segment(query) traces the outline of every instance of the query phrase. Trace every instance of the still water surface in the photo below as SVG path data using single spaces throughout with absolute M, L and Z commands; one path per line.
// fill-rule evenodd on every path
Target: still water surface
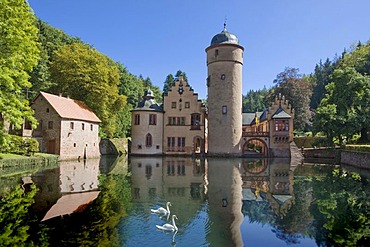
M 0 240 L 8 246 L 26 245 L 47 246 L 229 246 L 367 246 L 369 238 L 370 212 L 370 186 L 367 179 L 368 173 L 364 171 L 355 172 L 350 168 L 320 164 L 290 164 L 290 159 L 199 159 L 172 157 L 161 158 L 123 157 L 116 159 L 103 157 L 96 160 L 61 162 L 56 166 L 17 175 L 7 173 L 5 167 L 0 172 L 1 194 L 0 215 Z M 151 213 L 151 209 L 165 207 L 166 202 L 171 202 L 170 212 L 179 218 L 175 222 L 178 228 L 178 232 L 165 232 L 158 230 L 156 226 L 171 222 L 171 218 Z M 28 195 L 35 191 L 34 184 L 38 192 L 28 198 L 13 192 L 15 188 L 22 184 Z

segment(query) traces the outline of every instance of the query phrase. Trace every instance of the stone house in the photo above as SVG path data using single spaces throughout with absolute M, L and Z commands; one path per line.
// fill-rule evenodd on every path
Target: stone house
M 59 155 L 60 159 L 82 159 L 96 157 L 100 157 L 99 144 L 99 138 L 98 136 L 100 120 L 84 102 L 65 97 L 51 94 L 44 92 L 40 92 L 32 102 L 31 107 L 35 112 L 35 117 L 39 123 L 36 129 L 32 130 L 30 125 L 26 122 L 23 131 L 23 136 L 34 137 L 39 143 L 39 148 L 41 152 L 55 154 Z

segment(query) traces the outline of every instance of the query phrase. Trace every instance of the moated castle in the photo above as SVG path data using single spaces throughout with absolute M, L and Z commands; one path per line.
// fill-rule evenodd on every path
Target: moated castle
M 238 38 L 224 27 L 223 31 L 212 38 L 210 46 L 206 48 L 208 74 L 207 79 L 208 97 L 207 108 L 198 96 L 182 77 L 177 78 L 174 86 L 163 96 L 163 103 L 159 104 L 155 102 L 153 93 L 149 88 L 145 93 L 142 100 L 132 112 L 132 136 L 130 153 L 134 155 L 200 155 L 230 157 L 258 156 L 275 157 L 291 157 L 291 145 L 294 145 L 293 138 L 293 125 L 294 111 L 282 95 L 278 95 L 270 107 L 261 112 L 249 113 L 242 113 L 242 72 L 244 48 L 239 44 Z

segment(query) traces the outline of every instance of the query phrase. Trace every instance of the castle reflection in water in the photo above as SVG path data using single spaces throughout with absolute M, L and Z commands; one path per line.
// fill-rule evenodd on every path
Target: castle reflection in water
M 208 207 L 208 218 L 211 223 L 207 240 L 210 244 L 216 242 L 220 246 L 243 246 L 240 227 L 244 217 L 242 213 L 243 202 L 253 201 L 258 203 L 260 201 L 268 201 L 276 215 L 283 217 L 292 204 L 293 186 L 293 173 L 296 166 L 292 166 L 289 159 L 223 159 L 217 158 L 197 159 L 174 157 L 155 158 L 131 157 L 129 170 L 132 174 L 132 197 L 135 202 L 144 203 L 149 203 L 158 197 L 172 202 L 175 212 L 181 212 L 181 218 L 191 220 L 197 213 L 202 202 L 207 201 Z M 185 225 L 191 225 L 185 221 Z
M 283 218 L 293 201 L 293 174 L 296 166 L 290 164 L 290 159 L 268 159 L 212 158 L 202 159 L 179 157 L 122 157 L 113 162 L 108 167 L 103 159 L 93 159 L 82 162 L 61 162 L 58 168 L 47 170 L 32 176 L 32 181 L 38 185 L 39 191 L 35 199 L 38 211 L 47 212 L 43 220 L 71 213 L 76 208 L 82 208 L 75 203 L 86 204 L 98 197 L 98 176 L 103 173 L 131 173 L 132 203 L 137 203 L 145 207 L 145 212 L 150 212 L 150 208 L 156 205 L 162 205 L 167 201 L 172 202 L 171 212 L 178 215 L 180 224 L 183 232 L 189 230 L 201 213 L 207 219 L 203 226 L 206 232 L 204 241 L 211 244 L 215 243 L 219 246 L 243 246 L 242 234 L 240 228 L 243 221 L 245 212 L 244 207 L 251 204 L 255 205 L 267 201 L 275 215 Z M 80 201 L 76 200 L 75 194 Z

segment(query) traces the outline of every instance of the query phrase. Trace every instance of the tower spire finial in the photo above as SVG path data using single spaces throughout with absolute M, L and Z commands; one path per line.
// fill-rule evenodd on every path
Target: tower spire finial
M 226 30 L 227 17 L 225 15 L 224 26 L 224 30 Z

